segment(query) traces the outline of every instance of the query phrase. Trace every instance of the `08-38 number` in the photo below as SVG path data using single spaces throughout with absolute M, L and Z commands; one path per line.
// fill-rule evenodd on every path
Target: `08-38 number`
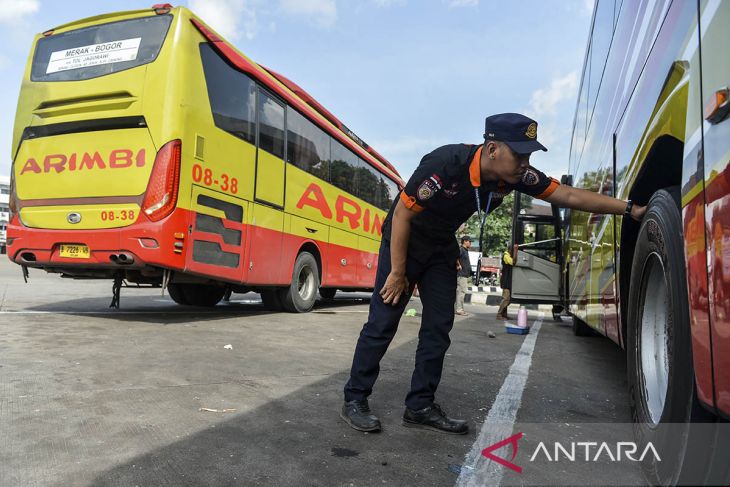
M 114 220 L 130 221 L 134 220 L 136 215 L 134 210 L 120 210 L 118 211 L 111 210 L 107 211 L 101 211 L 101 220 L 104 221 L 116 221 Z
M 229 191 L 235 195 L 238 191 L 238 182 L 237 178 L 231 178 L 228 174 L 223 173 L 216 177 L 211 169 L 207 168 L 204 169 L 201 165 L 195 164 L 192 168 L 192 177 L 194 182 L 198 183 L 202 183 L 207 186 L 219 187 L 223 191 Z

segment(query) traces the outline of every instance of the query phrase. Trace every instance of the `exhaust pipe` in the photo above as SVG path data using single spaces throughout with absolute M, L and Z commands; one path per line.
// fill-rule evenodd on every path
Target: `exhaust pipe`
M 109 260 L 117 264 L 124 265 L 129 265 L 134 263 L 134 256 L 129 253 L 121 253 L 117 254 L 112 254 L 109 256 Z
M 132 254 L 128 253 L 121 253 L 117 255 L 117 261 L 119 264 L 126 265 L 132 264 L 134 261 L 134 257 Z

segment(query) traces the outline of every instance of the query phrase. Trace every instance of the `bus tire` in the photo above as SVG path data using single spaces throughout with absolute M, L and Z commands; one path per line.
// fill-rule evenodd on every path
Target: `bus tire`
M 186 283 L 184 284 L 178 284 L 183 292 L 188 305 L 200 307 L 212 307 L 218 304 L 222 299 L 226 293 L 226 287 L 207 284 L 198 284 Z
M 281 302 L 285 311 L 296 313 L 308 312 L 312 309 L 316 301 L 319 284 L 319 272 L 317 262 L 313 255 L 308 252 L 301 252 L 297 257 L 293 268 L 291 284 L 287 287 L 282 289 L 280 293 Z
M 330 300 L 334 299 L 337 289 L 335 288 L 319 288 L 319 293 L 322 298 L 326 300 Z
M 175 303 L 182 305 L 190 305 L 186 297 L 182 287 L 184 285 L 173 283 L 169 283 L 167 287 L 168 294 L 172 298 Z
M 708 412 L 700 405 L 696 395 L 692 355 L 682 224 L 677 190 L 658 190 L 651 198 L 640 228 L 633 258 L 630 284 L 627 329 L 627 369 L 631 411 L 636 442 L 642 446 L 650 442 L 660 453 L 661 461 L 657 461 L 654 455 L 647 455 L 641 466 L 651 485 L 675 485 L 688 475 L 692 476 L 705 470 L 710 452 L 702 452 L 701 442 L 693 439 L 699 434 L 691 423 L 711 420 Z
M 272 311 L 282 311 L 283 308 L 280 297 L 280 289 L 271 289 L 269 290 L 264 290 L 260 292 L 261 299 L 264 306 L 267 310 Z
M 595 336 L 596 332 L 588 325 L 577 317 L 573 315 L 572 318 L 572 330 L 575 336 L 586 337 L 591 336 Z

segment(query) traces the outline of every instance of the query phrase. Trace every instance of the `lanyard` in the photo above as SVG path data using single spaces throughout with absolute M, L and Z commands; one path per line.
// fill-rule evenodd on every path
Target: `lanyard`
M 482 215 L 480 197 L 479 190 L 479 186 L 474 188 L 477 206 L 478 217 L 480 228 L 479 241 L 480 257 L 484 255 L 483 252 L 483 234 L 485 222 L 488 215 L 491 204 L 492 198 L 492 193 L 490 190 L 485 211 L 483 217 Z M 481 265 L 481 257 L 480 261 L 476 271 L 476 275 L 477 287 L 479 284 L 480 273 Z

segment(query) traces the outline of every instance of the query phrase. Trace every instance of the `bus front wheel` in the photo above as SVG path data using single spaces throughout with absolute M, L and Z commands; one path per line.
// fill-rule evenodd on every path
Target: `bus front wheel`
M 314 256 L 308 252 L 302 252 L 297 256 L 292 274 L 292 280 L 290 285 L 280 291 L 280 297 L 283 308 L 289 312 L 301 313 L 310 311 L 314 306 L 317 296 L 317 292 L 319 288 L 319 272 L 317 262 Z
M 694 485 L 699 485 L 697 471 L 703 472 L 711 455 L 701 445 L 708 442 L 697 441 L 696 423 L 711 420 L 711 416 L 700 404 L 696 396 L 692 354 L 682 226 L 678 189 L 658 190 L 651 198 L 639 231 L 631 270 L 627 332 L 627 367 L 631 410 L 637 443 L 644 445 L 650 442 L 661 453 L 661 461 L 657 461 L 653 455 L 648 455 L 641 464 L 652 485 L 675 485 L 694 471 Z

